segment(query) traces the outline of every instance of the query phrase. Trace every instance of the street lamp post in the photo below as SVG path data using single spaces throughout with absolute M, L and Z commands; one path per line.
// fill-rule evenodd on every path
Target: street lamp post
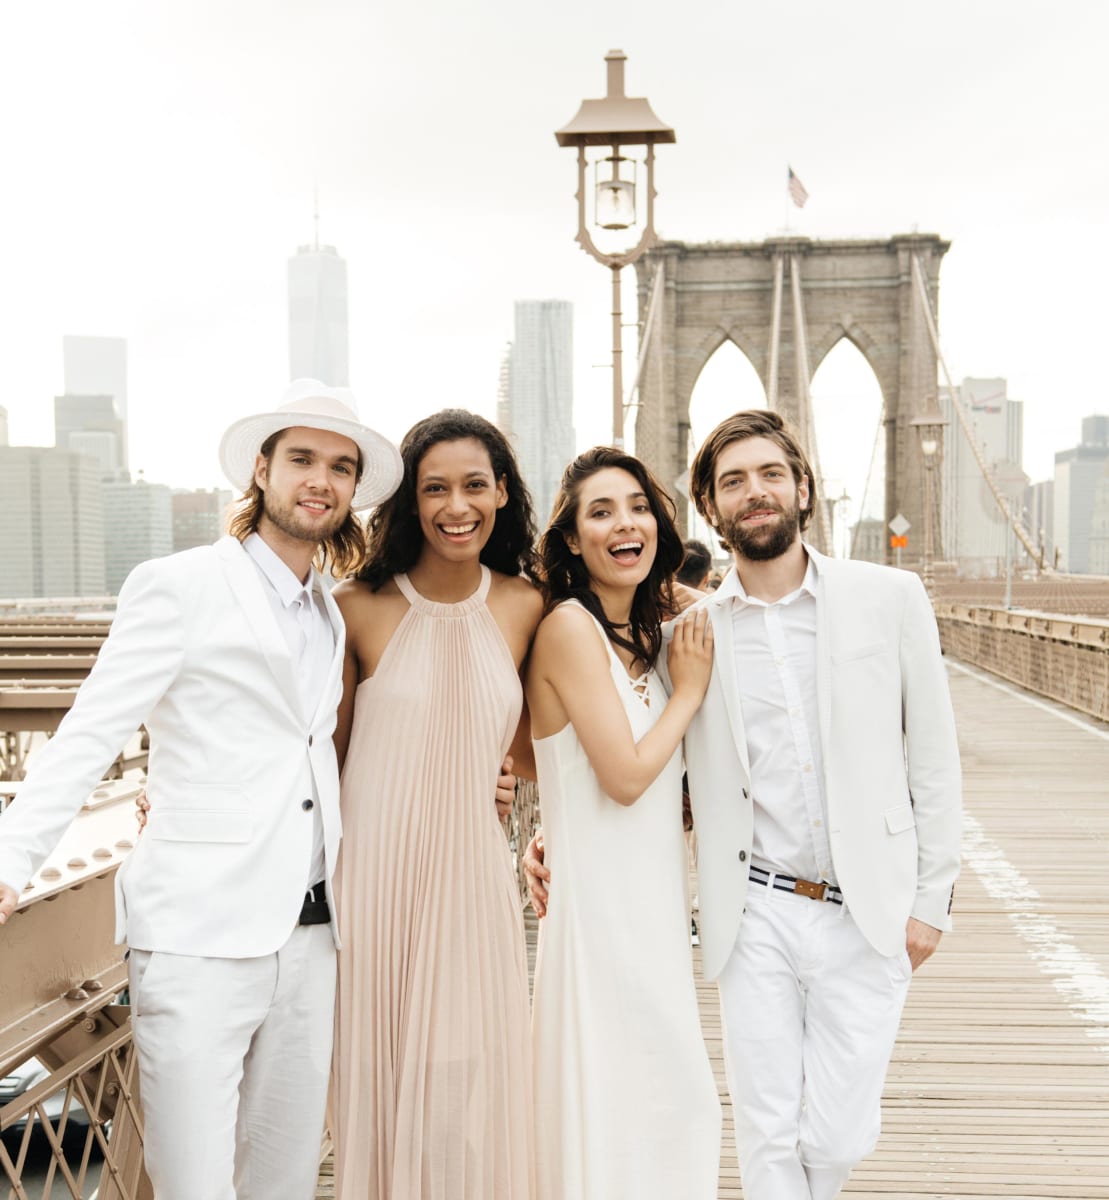
M 949 423 L 930 400 L 928 410 L 924 415 L 912 419 L 910 423 L 917 431 L 924 468 L 924 523 L 922 577 L 927 593 L 931 596 L 933 589 L 933 504 L 934 473 L 939 452 L 943 428 Z
M 622 369 L 622 314 L 620 275 L 622 268 L 637 261 L 656 241 L 654 226 L 654 145 L 676 142 L 674 130 L 658 119 L 645 98 L 628 98 L 624 93 L 624 64 L 627 56 L 619 49 L 607 53 L 607 95 L 602 99 L 584 100 L 573 120 L 555 133 L 559 145 L 578 147 L 578 231 L 575 239 L 589 255 L 612 271 L 613 444 L 622 448 L 624 443 L 624 411 Z M 634 172 L 635 162 L 620 153 L 625 146 L 645 145 L 646 214 L 639 240 L 630 250 L 608 254 L 597 247 L 590 232 L 586 201 L 587 147 L 606 147 L 610 153 L 594 162 L 596 177 L 593 208 L 593 223 L 604 230 L 630 229 L 637 223 L 635 181 L 622 173 L 630 163 Z

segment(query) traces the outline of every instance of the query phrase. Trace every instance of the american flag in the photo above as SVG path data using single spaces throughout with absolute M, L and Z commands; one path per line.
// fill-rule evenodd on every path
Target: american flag
M 790 197 L 798 208 L 803 208 L 809 197 L 808 193 L 798 176 L 794 173 L 791 167 L 788 167 L 788 192 Z

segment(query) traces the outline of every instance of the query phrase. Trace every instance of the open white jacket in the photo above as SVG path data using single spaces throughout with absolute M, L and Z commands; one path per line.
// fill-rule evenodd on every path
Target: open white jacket
M 147 562 L 134 569 L 121 591 L 111 631 L 57 734 L 37 756 L 15 802 L 0 818 L 0 880 L 20 891 L 42 863 L 114 758 L 140 724 L 146 724 L 151 743 L 147 789 L 151 807 L 148 825 L 117 875 L 117 939 L 140 949 L 203 956 L 252 958 L 280 948 L 294 929 L 305 894 L 312 844 L 313 805 L 321 806 L 328 881 L 333 873 L 341 835 L 336 758 L 332 740 L 341 685 L 344 638 L 343 618 L 324 587 L 325 607 L 335 635 L 335 649 L 317 709 L 309 720 L 302 714 L 291 657 L 263 590 L 266 584 L 238 540 L 227 536 L 216 544 Z
M 891 956 L 903 948 L 910 915 L 942 930 L 950 929 L 949 904 L 960 861 L 961 775 L 953 713 L 934 615 L 920 579 L 912 573 L 852 560 L 830 559 L 807 547 L 817 564 L 817 692 L 829 834 L 836 877 L 858 928 L 879 952 Z M 750 769 L 740 699 L 740 664 L 735 659 L 730 603 L 713 593 L 697 603 L 709 611 L 715 638 L 714 668 L 708 691 L 685 736 L 685 758 L 698 847 L 699 926 L 705 978 L 717 978 L 732 952 L 742 919 L 748 883 L 753 830 Z M 659 667 L 668 685 L 663 650 Z

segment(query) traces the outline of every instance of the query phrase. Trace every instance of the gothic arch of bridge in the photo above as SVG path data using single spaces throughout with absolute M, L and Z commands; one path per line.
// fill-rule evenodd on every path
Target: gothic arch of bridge
M 847 337 L 869 362 L 881 389 L 886 437 L 886 519 L 901 511 L 918 531 L 923 524 L 920 456 L 909 422 L 924 411 L 937 386 L 937 364 L 912 272 L 912 256 L 918 257 L 934 308 L 940 263 L 950 244 L 931 234 L 908 234 L 885 239 L 821 241 L 785 236 L 754 243 L 660 243 L 637 263 L 641 322 L 645 317 L 655 273 L 662 271 L 663 290 L 654 318 L 640 376 L 636 450 L 666 484 L 673 484 L 688 464 L 689 405 L 694 386 L 707 360 L 729 339 L 749 358 L 767 391 L 769 403 L 795 424 L 802 425 L 811 377 L 837 341 Z M 794 274 L 800 286 L 801 323 L 794 318 Z M 775 340 L 775 292 L 779 295 Z

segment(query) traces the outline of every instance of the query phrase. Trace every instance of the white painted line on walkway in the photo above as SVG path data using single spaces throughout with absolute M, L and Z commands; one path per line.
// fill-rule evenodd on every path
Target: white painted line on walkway
M 1060 931 L 1050 915 L 1034 910 L 1041 905 L 1040 895 L 1006 858 L 1000 846 L 986 835 L 978 821 L 968 813 L 964 813 L 963 851 L 965 860 L 976 873 L 990 896 L 1002 904 L 1020 938 L 1027 943 L 1030 955 L 1042 973 L 1048 976 L 1070 1010 L 1083 1021 L 1089 1023 L 1088 1036 L 1104 1044 L 1098 1047 L 1109 1055 L 1109 981 L 1096 961 L 1076 948 L 1071 938 Z
M 1060 705 L 1059 707 L 1033 697 L 990 674 L 945 657 L 945 661 L 949 668 L 963 673 L 999 690 L 1036 708 L 1053 715 L 1099 738 L 1109 741 L 1109 732 L 1097 726 L 1092 718 L 1088 721 L 1068 712 Z

